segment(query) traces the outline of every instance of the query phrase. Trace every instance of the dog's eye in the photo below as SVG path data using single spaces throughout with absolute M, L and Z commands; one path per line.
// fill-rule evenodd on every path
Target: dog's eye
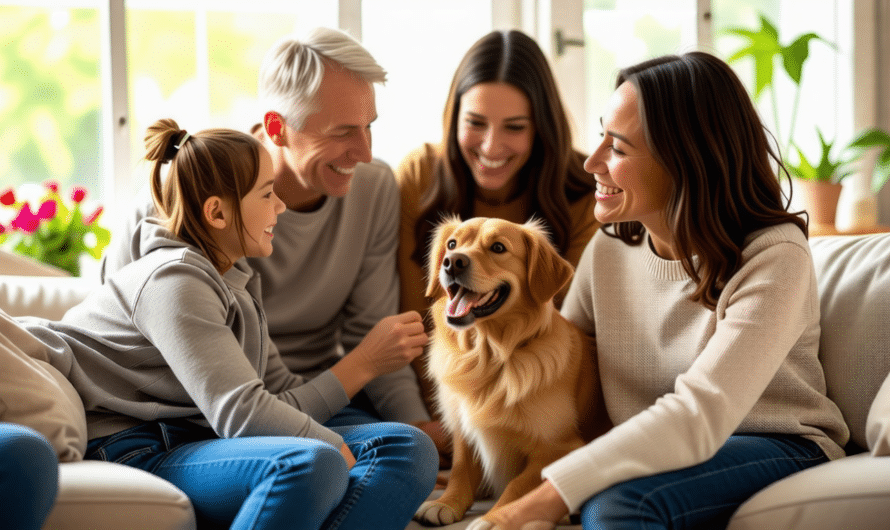
M 499 242 L 495 242 L 490 247 L 491 251 L 496 252 L 494 253 L 500 254 L 506 252 L 506 248 L 503 244 Z
M 452 239 L 447 242 L 447 249 L 451 250 L 455 248 L 456 246 L 456 240 Z

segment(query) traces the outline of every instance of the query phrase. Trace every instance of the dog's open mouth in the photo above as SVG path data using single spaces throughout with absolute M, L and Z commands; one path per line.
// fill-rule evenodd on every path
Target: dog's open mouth
M 446 315 L 449 323 L 456 326 L 470 326 L 475 319 L 491 315 L 499 309 L 506 300 L 510 292 L 510 284 L 504 283 L 493 290 L 486 293 L 478 293 L 456 283 L 452 283 L 447 288 L 449 299 L 446 306 Z

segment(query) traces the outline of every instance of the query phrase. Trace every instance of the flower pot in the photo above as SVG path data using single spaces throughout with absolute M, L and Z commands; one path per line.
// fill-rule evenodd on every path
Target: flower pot
M 795 179 L 794 183 L 795 189 L 801 193 L 802 203 L 809 216 L 810 231 L 821 229 L 834 232 L 837 207 L 843 184 L 831 182 Z

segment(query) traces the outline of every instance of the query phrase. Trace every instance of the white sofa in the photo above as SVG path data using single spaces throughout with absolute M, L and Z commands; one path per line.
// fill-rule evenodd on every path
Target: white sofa
M 851 442 L 865 451 L 788 477 L 755 495 L 738 510 L 729 526 L 730 530 L 873 528 L 883 528 L 890 524 L 890 372 L 890 233 L 870 236 L 825 236 L 811 239 L 820 292 L 822 315 L 822 341 L 820 353 L 825 370 L 829 396 L 839 405 L 851 430 Z M 196 527 L 191 505 L 183 493 L 164 480 L 125 466 L 98 462 L 73 462 L 60 464 L 60 489 L 55 508 L 44 528 L 54 530 L 187 529 Z M 25 263 L 8 264 L 0 254 L 0 308 L 13 316 L 30 315 L 59 318 L 69 306 L 81 301 L 96 283 L 90 279 L 41 276 Z M 486 509 L 489 502 L 482 501 L 472 508 L 468 519 L 445 528 L 452 530 L 463 528 Z M 413 521 L 408 529 L 424 528 Z
M 76 414 L 84 407 L 69 384 L 59 396 L 70 398 L 75 407 L 59 407 L 63 411 L 74 410 L 70 423 L 76 426 L 68 430 L 66 442 L 74 448 L 61 453 L 67 461 L 59 465 L 59 489 L 54 508 L 42 527 L 47 530 L 195 530 L 196 522 L 192 506 L 187 496 L 172 484 L 147 472 L 119 464 L 80 460 L 85 442 L 85 416 Z M 12 316 L 38 316 L 51 319 L 59 319 L 68 308 L 82 301 L 99 280 L 67 277 L 63 272 L 0 250 L 0 308 Z M 58 384 L 68 384 L 51 366 L 42 370 L 52 372 Z M 80 443 L 71 441 L 74 432 L 83 428 Z M 35 390 L 42 394 L 51 393 L 51 380 L 46 388 Z M 57 415 L 60 411 L 49 411 Z

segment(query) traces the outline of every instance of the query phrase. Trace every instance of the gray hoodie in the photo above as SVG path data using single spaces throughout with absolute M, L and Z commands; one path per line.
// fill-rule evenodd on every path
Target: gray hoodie
M 241 259 L 222 276 L 199 250 L 182 241 L 149 217 L 136 227 L 141 258 L 105 278 L 105 283 L 57 322 L 35 319 L 21 319 L 21 324 L 52 349 L 52 363 L 68 377 L 85 402 L 90 439 L 105 436 L 147 421 L 169 418 L 185 418 L 211 428 L 222 438 L 269 435 L 297 436 L 320 439 L 338 447 L 344 442 L 339 435 L 320 425 L 350 401 L 340 385 L 325 379 L 335 377 L 328 371 L 309 381 L 290 373 L 270 339 L 261 302 L 260 277 Z

